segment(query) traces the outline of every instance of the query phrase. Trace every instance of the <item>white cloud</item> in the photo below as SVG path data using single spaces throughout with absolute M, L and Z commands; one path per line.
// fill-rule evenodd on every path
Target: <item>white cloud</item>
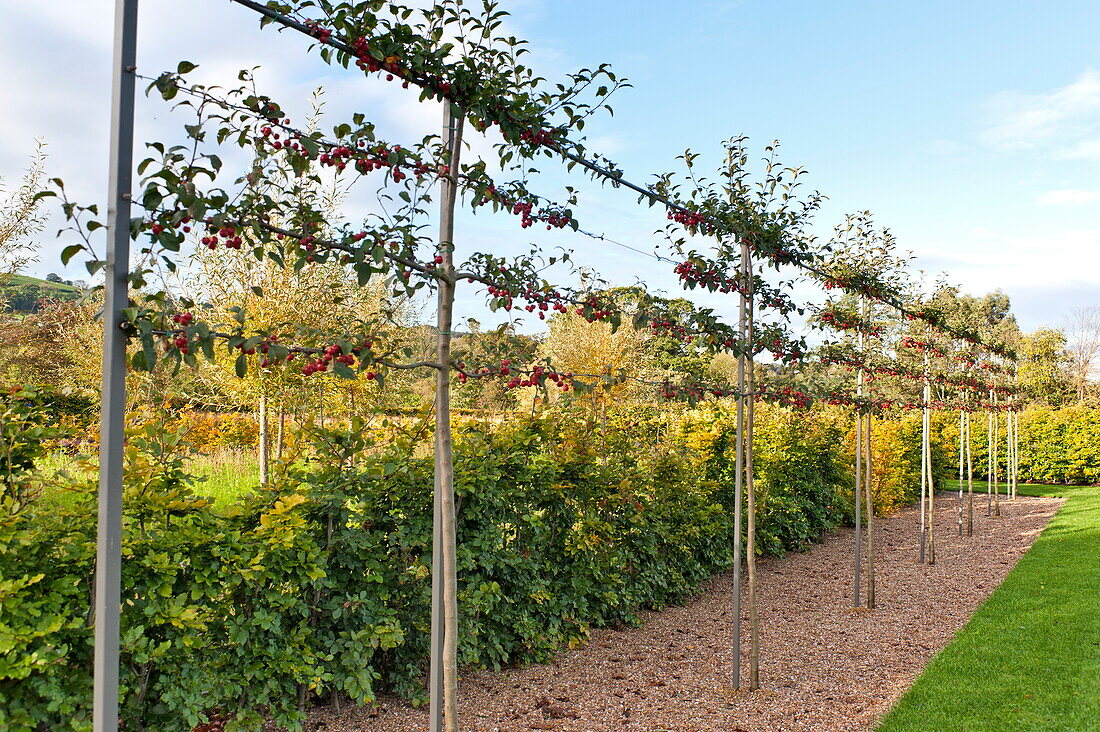
M 1082 73 L 1069 85 L 1046 92 L 1029 94 L 1017 91 L 1006 91 L 993 96 L 987 104 L 990 120 L 979 136 L 982 142 L 996 149 L 1009 152 L 1032 151 L 1048 153 L 1057 158 L 1070 158 L 1100 160 L 1100 70 L 1088 69 Z
M 1035 234 L 1015 234 L 976 228 L 928 246 L 919 247 L 920 259 L 938 269 L 946 269 L 952 278 L 963 283 L 969 291 L 986 292 L 1001 288 L 1011 293 L 1013 289 L 1030 289 L 1041 287 L 1050 290 L 1081 286 L 1100 288 L 1100 228 L 1043 232 Z
M 1100 191 L 1095 191 L 1075 189 L 1053 190 L 1040 195 L 1037 200 L 1041 206 L 1074 206 L 1100 202 Z

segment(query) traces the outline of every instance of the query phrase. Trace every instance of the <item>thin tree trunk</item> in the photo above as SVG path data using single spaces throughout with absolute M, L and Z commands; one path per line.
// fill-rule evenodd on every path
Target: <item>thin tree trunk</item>
M 972 440 L 971 421 L 972 413 L 968 410 L 966 413 L 966 452 L 967 474 L 968 507 L 967 526 L 967 536 L 973 536 L 974 516 L 973 470 Z
M 867 531 L 867 605 L 868 609 L 874 609 L 876 601 L 875 594 L 874 541 L 873 463 L 872 438 L 873 418 L 872 414 L 868 413 L 866 420 L 866 436 L 864 443 L 866 450 L 864 487 L 866 499 Z
M 993 516 L 993 412 L 987 412 L 986 418 L 986 516 Z M 991 403 L 993 399 L 993 392 L 989 391 L 989 398 Z
M 356 403 L 354 390 L 349 389 L 347 393 L 348 399 L 348 426 L 350 430 L 356 415 Z M 357 464 L 357 454 L 353 453 L 349 457 L 350 468 L 354 469 Z
M 739 301 L 739 349 L 737 370 L 736 433 L 735 464 L 733 587 L 733 612 L 734 628 L 733 633 L 734 689 L 738 691 L 741 687 L 741 629 L 742 547 L 743 515 L 745 454 L 744 449 L 744 426 L 745 414 L 747 321 L 746 316 L 747 298 L 745 287 L 749 275 L 747 271 L 748 245 L 742 240 L 741 247 L 740 275 L 742 286 Z
M 927 493 L 927 517 L 926 521 L 927 545 L 926 557 L 928 565 L 935 564 L 934 519 L 935 514 L 934 491 L 930 435 L 931 428 L 930 417 L 931 386 L 928 375 L 928 357 L 926 353 L 925 361 L 924 408 L 922 418 L 922 426 L 923 458 L 925 462 L 925 482 Z
M 853 607 L 859 607 L 861 603 L 862 586 L 861 581 L 862 519 L 861 514 L 861 507 L 862 499 L 861 492 L 863 477 L 862 459 L 864 451 L 863 442 L 863 406 L 857 403 L 863 396 L 864 373 L 861 367 L 856 374 L 856 388 L 857 404 L 855 430 L 854 493 L 854 522 L 855 526 L 853 558 Z M 864 335 L 861 330 L 857 336 L 857 348 L 862 358 L 864 349 Z
M 919 560 L 922 564 L 926 562 L 927 556 L 927 494 L 928 478 L 927 467 L 928 463 L 926 449 L 927 451 L 925 419 L 927 410 L 926 405 L 922 411 L 921 446 L 921 485 L 920 508 L 920 543 Z M 927 382 L 922 388 L 922 397 L 927 403 Z
M 862 526 L 861 510 L 862 500 L 861 489 L 863 474 L 862 459 L 864 451 L 863 446 L 863 416 L 860 406 L 857 406 L 854 435 L 855 439 L 854 486 L 854 519 L 855 525 L 853 559 L 853 607 L 860 607 L 862 590 L 860 573 L 861 569 Z M 861 380 L 862 372 L 857 375 L 857 396 L 861 395 Z
M 269 481 L 269 469 L 270 447 L 268 416 L 268 398 L 265 390 L 261 384 L 258 413 L 259 429 L 259 444 L 258 448 L 259 478 L 261 485 L 266 485 Z
M 745 487 L 747 502 L 747 558 L 748 594 L 750 629 L 750 654 L 749 687 L 751 691 L 759 688 L 759 665 L 760 657 L 759 634 L 759 622 L 756 593 L 755 535 L 756 527 L 754 472 L 754 418 L 756 390 L 755 385 L 754 352 L 754 272 L 750 252 L 746 261 L 746 268 L 749 275 L 747 290 L 748 297 L 746 318 L 747 328 L 748 357 L 746 362 L 748 394 L 745 455 L 746 469 Z
M 450 156 L 448 176 L 442 179 L 439 248 L 443 274 L 438 286 L 435 452 L 435 545 L 433 549 L 433 580 L 432 653 L 430 719 L 432 732 L 457 732 L 457 650 L 458 634 L 457 601 L 456 524 L 454 492 L 453 449 L 450 419 L 450 370 L 454 293 L 454 213 L 457 196 L 456 181 L 458 173 L 464 115 L 455 115 L 449 103 L 444 103 L 443 138 Z
M 1016 491 L 1018 479 L 1017 474 L 1017 457 L 1015 449 L 1015 434 L 1018 425 L 1017 414 L 1010 408 L 1006 414 L 1007 419 L 1006 450 L 1008 461 L 1009 497 L 1014 501 L 1016 497 Z
M 928 563 L 933 566 L 936 562 L 935 534 L 934 530 L 935 520 L 935 492 L 930 439 L 930 409 L 926 416 L 926 422 L 928 426 L 926 432 L 928 487 Z
M 964 532 L 964 501 L 963 497 L 964 491 L 964 412 L 960 409 L 959 416 L 958 467 L 958 479 L 959 483 L 958 492 L 957 519 L 958 536 L 962 536 Z
M 1015 499 L 1017 495 L 1019 472 L 1018 437 L 1019 423 L 1019 413 L 1013 410 L 1011 413 L 1012 433 L 1012 498 Z
M 1000 488 L 999 481 L 1000 475 L 999 456 L 999 438 L 1000 423 L 999 416 L 995 410 L 993 413 L 993 431 L 992 435 L 993 455 L 993 484 L 994 506 L 994 516 L 1001 516 L 1000 505 Z M 994 397 L 994 408 L 996 408 L 996 397 Z
M 285 424 L 286 412 L 284 400 L 280 399 L 279 408 L 276 447 L 276 451 L 277 459 L 281 461 L 283 457 L 285 437 Z

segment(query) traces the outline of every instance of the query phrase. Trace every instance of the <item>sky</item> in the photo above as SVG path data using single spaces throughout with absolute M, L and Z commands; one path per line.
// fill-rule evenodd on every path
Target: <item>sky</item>
M 1062 326 L 1070 309 L 1100 304 L 1100 47 L 1100 2 L 866 2 L 790 0 L 683 1 L 505 0 L 510 30 L 530 42 L 530 63 L 552 80 L 576 68 L 607 62 L 634 85 L 614 96 L 614 116 L 600 115 L 586 129 L 591 148 L 615 158 L 635 181 L 676 168 L 675 157 L 687 149 L 702 153 L 702 165 L 717 165 L 722 139 L 747 134 L 755 150 L 778 138 L 783 162 L 808 169 L 807 185 L 828 196 L 813 229 L 823 237 L 850 212 L 869 209 L 932 278 L 941 273 L 973 295 L 1000 289 L 1009 294 L 1022 327 Z M 16 182 L 39 137 L 48 145 L 48 169 L 81 201 L 102 201 L 106 187 L 113 2 L 105 0 L 0 1 L 0 177 Z M 311 90 L 324 86 L 328 124 L 362 111 L 392 140 L 415 140 L 439 128 L 439 107 L 417 102 L 415 94 L 326 65 L 306 51 L 302 36 L 259 29 L 254 14 L 227 0 L 141 0 L 138 71 L 152 76 L 184 59 L 200 64 L 197 80 L 232 85 L 238 69 L 256 66 L 262 88 L 303 114 Z M 521 231 L 510 216 L 461 215 L 456 236 L 460 250 L 523 251 L 532 243 L 568 249 L 614 284 L 643 282 L 670 295 L 679 292 L 668 266 L 621 248 L 561 232 Z M 649 251 L 663 212 L 637 205 L 635 195 L 594 185 L 545 160 L 538 189 L 556 198 L 567 183 L 581 187 L 577 214 L 584 228 Z M 181 122 L 157 99 L 140 100 L 136 133 L 139 141 L 175 135 Z M 42 255 L 29 273 L 86 279 L 81 269 L 60 267 L 57 216 L 42 238 Z M 458 310 L 485 319 L 479 295 L 461 293 Z M 730 316 L 732 301 L 702 298 L 705 303 Z M 486 140 L 476 140 L 466 158 L 488 150 Z M 366 211 L 371 202 L 350 200 L 349 212 Z

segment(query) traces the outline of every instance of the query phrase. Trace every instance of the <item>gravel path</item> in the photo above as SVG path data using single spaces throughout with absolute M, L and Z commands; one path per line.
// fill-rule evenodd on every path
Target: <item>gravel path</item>
M 589 646 L 561 654 L 555 663 L 499 672 L 468 671 L 459 686 L 461 728 L 481 732 L 522 730 L 599 731 L 641 730 L 652 732 L 679 730 L 752 731 L 869 730 L 913 681 L 927 662 L 952 639 L 976 608 L 1005 577 L 1061 504 L 1061 499 L 1020 498 L 1002 502 L 1001 518 L 984 517 L 984 500 L 976 503 L 975 534 L 969 538 L 956 536 L 954 500 L 942 495 L 937 501 L 938 564 L 926 567 L 917 563 L 918 511 L 913 507 L 876 522 L 877 609 L 851 609 L 852 530 L 839 531 L 808 552 L 759 562 L 762 690 L 733 692 L 730 687 L 731 575 L 714 578 L 686 605 L 644 614 L 642 628 L 593 631 Z M 400 732 L 427 729 L 426 712 L 385 697 L 377 707 L 315 712 L 306 728 L 331 732 Z

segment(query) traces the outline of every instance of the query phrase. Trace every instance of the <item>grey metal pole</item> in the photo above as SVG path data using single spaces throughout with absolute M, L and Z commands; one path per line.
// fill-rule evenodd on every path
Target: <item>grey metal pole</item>
M 106 256 L 100 439 L 97 547 L 94 612 L 95 622 L 94 645 L 93 726 L 94 732 L 115 732 L 118 728 L 121 589 L 122 495 L 127 334 L 122 329 L 122 311 L 128 304 L 130 194 L 132 182 L 138 0 L 116 0 L 109 183 L 107 219 L 108 245 Z
M 738 691 L 741 687 L 741 587 L 742 583 L 741 570 L 742 558 L 741 541 L 743 517 L 742 512 L 745 456 L 744 448 L 745 384 L 746 357 L 744 351 L 747 346 L 746 317 L 747 297 L 745 293 L 750 275 L 747 269 L 748 257 L 748 244 L 742 240 L 741 247 L 740 276 L 742 281 L 739 302 L 739 350 L 737 372 L 736 430 L 735 469 L 733 587 L 733 665 L 734 677 L 733 688 Z

